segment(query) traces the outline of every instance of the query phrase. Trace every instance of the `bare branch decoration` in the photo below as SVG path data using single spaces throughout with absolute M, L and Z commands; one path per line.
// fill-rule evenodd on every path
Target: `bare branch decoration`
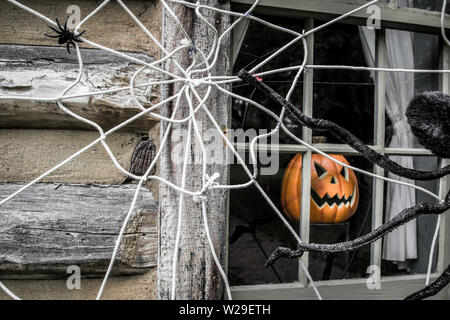
M 264 94 L 279 106 L 286 109 L 297 124 L 313 129 L 327 130 L 357 151 L 368 160 L 390 172 L 402 177 L 417 180 L 430 180 L 443 177 L 450 173 L 450 166 L 428 172 L 405 168 L 381 154 L 370 148 L 350 132 L 331 121 L 313 118 L 306 115 L 297 107 L 288 101 L 267 85 L 259 78 L 253 76 L 245 70 L 241 70 L 237 76 L 241 79 Z M 350 241 L 334 244 L 313 244 L 299 243 L 296 249 L 281 247 L 275 249 L 267 261 L 266 266 L 273 265 L 280 257 L 294 259 L 302 256 L 305 251 L 333 253 L 352 251 L 374 242 L 400 226 L 423 214 L 441 214 L 450 209 L 450 191 L 444 201 L 438 204 L 420 203 L 413 207 L 405 209 L 393 218 L 371 232 L 365 235 Z M 444 146 L 447 142 L 448 130 L 446 123 L 450 106 L 450 99 L 446 94 L 435 92 L 420 94 L 412 100 L 408 111 L 414 115 L 413 123 L 414 127 L 413 131 L 416 135 L 418 127 L 424 129 L 420 131 L 421 141 L 425 140 L 423 135 L 438 136 L 434 144 L 429 143 L 424 146 L 442 157 Z M 450 265 L 435 282 L 421 290 L 408 296 L 406 300 L 420 300 L 437 294 L 450 283 Z M 417 124 L 421 112 L 427 116 L 422 124 Z M 441 114 L 437 118 L 425 112 Z

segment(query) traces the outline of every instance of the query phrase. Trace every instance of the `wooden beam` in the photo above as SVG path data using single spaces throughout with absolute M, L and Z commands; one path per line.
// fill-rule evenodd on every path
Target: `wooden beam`
M 305 152 L 309 150 L 308 148 L 302 145 L 288 144 L 273 145 L 263 144 L 259 144 L 255 146 L 255 151 L 261 151 L 265 152 L 270 151 L 277 152 L 285 154 L 293 154 Z M 348 145 L 340 144 L 326 144 L 319 143 L 313 145 L 322 151 L 329 153 L 333 152 L 346 155 L 355 155 L 359 153 Z M 432 152 L 426 149 L 402 148 L 384 148 L 385 154 L 392 155 L 410 155 L 431 156 L 435 156 Z M 239 151 L 249 151 L 249 144 L 243 143 L 235 143 L 234 146 Z M 372 149 L 379 152 L 383 149 L 378 146 L 368 146 Z
M 11 129 L 0 129 L 0 182 L 29 182 L 66 159 L 98 138 L 99 134 L 93 131 L 57 130 L 33 130 Z M 45 177 L 42 182 L 73 183 L 87 184 L 94 183 L 109 184 L 113 185 L 121 183 L 125 179 L 125 175 L 115 167 L 108 154 L 102 145 L 99 143 L 51 174 Z M 126 169 L 130 169 L 133 151 L 140 141 L 140 136 L 133 133 L 116 132 L 108 136 L 106 142 L 121 165 Z
M 369 290 L 365 279 L 333 280 L 322 283 L 318 282 L 318 288 L 324 299 L 325 300 L 399 300 L 403 299 L 412 293 L 423 288 L 425 282 L 423 274 L 415 276 L 387 277 L 381 278 L 381 290 Z M 244 286 L 232 288 L 234 298 L 240 300 L 317 300 L 312 287 L 303 288 L 298 284 L 290 284 L 250 286 Z M 431 300 L 448 300 L 449 296 L 448 291 L 444 290 L 437 295 L 429 299 Z M 432 275 L 432 281 L 436 280 L 436 275 Z
M 368 2 L 359 0 L 338 0 L 334 1 L 324 0 L 262 0 L 255 12 L 259 14 L 277 16 L 296 18 L 301 18 L 312 17 L 316 19 L 327 21 L 354 9 Z M 388 4 L 380 2 L 375 4 L 381 8 L 381 27 L 436 34 L 440 33 L 440 13 L 421 9 L 403 7 L 399 8 L 395 8 Z M 361 10 L 350 17 L 342 20 L 342 23 L 347 23 L 365 25 L 369 15 L 365 10 Z M 243 11 L 255 1 L 251 0 L 232 0 L 233 6 L 233 10 Z M 444 25 L 446 29 L 450 29 L 450 20 L 448 15 Z
M 202 219 L 201 204 L 193 201 L 192 197 L 186 195 L 182 208 L 182 217 L 180 245 L 178 253 L 176 299 L 223 299 L 223 282 L 211 254 L 206 237 Z M 171 291 L 172 267 L 180 194 L 164 184 L 160 184 L 160 214 L 159 219 L 160 225 L 158 271 L 158 294 L 160 299 L 169 299 Z M 227 230 L 226 220 L 228 192 L 215 190 L 207 193 L 207 214 L 210 231 L 215 250 L 223 266 L 226 252 Z M 183 166 L 182 155 L 175 151 L 181 144 L 184 148 L 186 137 L 187 123 L 173 126 L 168 143 L 161 146 L 160 172 L 162 177 L 180 186 Z M 196 47 L 207 52 L 211 49 L 214 38 L 212 30 L 196 16 L 194 11 L 184 6 L 170 3 L 170 6 L 180 20 Z M 226 129 L 229 122 L 231 101 L 228 96 L 214 90 L 205 105 L 212 114 L 220 127 Z M 193 133 L 191 147 L 192 153 L 190 158 L 193 162 L 187 166 L 186 188 L 190 190 L 201 190 L 202 174 L 201 157 L 195 135 Z M 221 175 L 217 182 L 221 184 L 227 184 L 228 168 L 226 158 L 226 153 L 222 139 L 215 139 L 214 149 L 217 161 L 208 165 L 207 171 L 210 176 L 216 172 Z M 178 47 L 184 36 L 167 11 L 163 15 L 163 41 L 169 53 Z M 229 75 L 231 68 L 231 41 L 229 33 L 222 41 L 218 61 L 211 71 L 213 75 Z M 201 13 L 221 34 L 229 27 L 230 19 L 228 15 L 221 15 L 206 10 Z M 196 114 L 196 118 L 201 124 L 201 133 L 205 142 L 211 139 L 210 135 L 213 125 L 205 113 L 201 111 Z M 186 69 L 192 61 L 187 49 L 175 58 Z M 189 115 L 188 103 L 183 100 L 176 118 L 181 119 Z M 165 86 L 164 98 L 180 91 L 180 85 Z M 171 117 L 175 105 L 171 104 L 160 110 L 164 116 Z M 219 0 L 201 1 L 209 5 L 229 9 L 229 3 L 219 5 Z M 170 62 L 165 69 L 179 74 L 178 69 Z M 166 133 L 167 123 L 161 122 L 161 137 Z M 200 95 L 205 94 L 205 88 L 197 86 Z
M 82 30 L 86 30 L 84 37 L 94 42 L 116 50 L 144 53 L 150 56 L 158 57 L 159 49 L 140 28 L 116 1 L 110 1 L 98 13 L 83 24 Z M 0 19 L 1 43 L 8 44 L 13 44 L 49 46 L 58 46 L 57 41 L 43 35 L 49 31 L 47 22 L 20 8 L 7 1 L 0 1 Z M 56 1 L 50 0 L 30 1 L 20 1 L 53 20 L 59 17 L 59 21 L 64 22 L 68 16 L 68 6 L 77 5 L 80 9 L 81 19 L 83 19 L 100 5 L 100 1 L 84 0 L 60 0 Z M 161 16 L 162 6 L 160 1 L 150 0 L 126 0 L 125 4 L 158 39 L 161 31 Z M 84 43 L 80 43 L 81 48 L 90 46 Z
M 81 269 L 81 276 L 88 278 L 103 277 L 109 263 L 118 233 L 132 200 L 136 186 L 132 185 L 113 186 L 99 185 L 46 184 L 42 183 L 31 187 L 4 204 L 0 208 L 0 278 L 33 279 L 45 279 L 66 278 L 68 265 L 78 265 Z M 149 190 L 142 190 L 126 232 L 113 271 L 114 275 L 143 274 L 156 265 L 157 245 L 157 206 Z M 23 184 L 2 184 L 0 186 L 0 200 L 19 189 Z
M 25 46 L 13 45 L 0 45 L 0 96 L 20 96 L 46 98 L 55 98 L 76 79 L 78 71 L 78 60 L 76 54 L 68 54 L 64 47 Z M 0 100 L 0 128 L 81 129 L 95 129 L 70 116 L 60 109 L 55 102 L 48 102 L 24 100 Z M 109 89 L 129 86 L 131 78 L 139 66 L 107 52 L 94 49 L 81 49 L 84 66 L 84 72 L 81 82 L 68 93 L 72 95 L 89 93 Z M 129 90 L 117 93 L 83 97 L 66 100 L 64 105 L 75 113 L 97 123 L 107 130 L 141 112 L 130 98 Z M 137 96 L 144 106 L 149 106 L 157 101 L 159 94 L 157 86 L 147 89 L 136 89 Z M 124 127 L 124 131 L 140 131 L 147 132 L 156 122 L 148 117 L 143 117 Z M 137 80 L 137 84 L 148 82 L 155 75 L 145 70 Z M 155 60 L 145 54 L 128 54 L 143 61 L 150 62 Z
M 300 224 L 300 238 L 306 243 L 310 243 L 310 221 L 311 177 L 312 150 L 308 150 L 303 154 L 302 167 L 301 203 Z M 308 116 L 313 117 L 313 105 L 314 89 L 313 84 L 314 74 L 314 70 L 310 69 L 303 73 L 303 113 Z M 314 34 L 310 34 L 306 39 L 308 50 L 307 64 L 314 64 Z M 303 126 L 302 133 L 302 139 L 307 143 L 312 144 L 312 130 Z M 309 280 L 304 270 L 299 265 L 299 280 L 305 287 L 309 285 Z M 309 267 L 309 253 L 307 252 L 299 259 L 299 263 L 303 263 L 304 267 L 308 269 Z M 305 23 L 305 30 L 310 30 L 314 28 L 314 19 L 307 19 Z
M 375 92 L 374 113 L 375 117 L 374 130 L 375 143 L 380 149 L 380 153 L 384 154 L 385 142 L 385 125 L 386 103 L 386 72 L 377 72 L 375 80 Z M 380 179 L 373 179 L 372 192 L 372 221 L 371 230 L 374 230 L 383 224 L 384 214 L 384 189 L 385 181 Z M 386 67 L 387 56 L 386 49 L 386 30 L 377 30 L 375 38 L 376 44 L 376 50 L 375 54 L 376 66 L 382 68 Z M 371 244 L 371 258 L 370 256 L 371 265 L 381 269 L 382 257 L 382 239 Z M 385 170 L 377 165 L 373 165 L 373 172 L 380 176 L 384 176 Z M 379 284 L 381 274 L 377 272 L 375 282 Z

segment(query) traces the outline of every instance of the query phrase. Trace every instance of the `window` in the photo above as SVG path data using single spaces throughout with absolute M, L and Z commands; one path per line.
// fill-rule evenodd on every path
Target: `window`
M 392 92 L 407 87 L 412 94 L 430 90 L 449 91 L 448 76 L 435 73 L 410 73 L 406 76 L 393 76 L 389 73 L 346 70 L 326 70 L 307 68 L 291 100 L 296 105 L 302 107 L 304 112 L 318 118 L 329 119 L 345 127 L 377 151 L 411 163 L 416 169 L 431 170 L 446 164 L 414 141 L 409 145 L 393 142 L 398 136 L 398 123 L 393 123 Z M 295 247 L 295 240 L 255 187 L 230 192 L 228 271 L 235 298 L 314 298 L 315 296 L 299 263 L 293 260 L 281 260 L 271 268 L 264 267 L 267 256 L 278 246 Z M 347 254 L 329 255 L 309 253 L 300 259 L 305 264 L 325 298 L 403 298 L 415 290 L 423 287 L 428 265 L 428 256 L 436 224 L 436 217 L 420 217 L 417 221 L 415 234 L 417 242 L 416 257 L 403 263 L 393 262 L 386 257 L 392 249 L 385 239 Z M 383 6 L 387 24 L 370 36 L 359 27 L 365 25 L 365 19 L 348 20 L 317 32 L 307 39 L 309 48 L 308 65 L 342 65 L 388 67 L 398 67 L 389 52 L 389 33 L 400 28 L 402 39 L 409 39 L 411 69 L 448 69 L 448 50 L 441 42 L 439 35 L 439 27 L 439 12 L 426 12 L 435 19 L 425 27 L 415 15 L 419 10 L 410 15 L 400 9 L 394 9 Z M 310 222 L 310 205 L 301 205 L 300 221 L 289 221 L 304 242 L 335 243 L 355 238 L 382 224 L 386 220 L 392 200 L 393 189 L 387 182 L 356 173 L 360 194 L 358 209 L 349 220 L 335 224 L 321 224 Z M 256 14 L 276 24 L 295 30 L 310 29 L 351 8 L 336 1 L 327 5 L 335 11 L 324 15 L 321 1 L 315 0 L 315 5 L 310 1 L 293 1 L 290 8 L 281 8 L 276 1 L 266 1 Z M 291 40 L 292 36 L 250 22 L 242 44 L 235 43 L 235 59 L 234 72 L 258 64 L 267 54 Z M 277 170 L 271 174 L 259 176 L 258 182 L 282 212 L 280 196 L 283 177 L 289 162 L 296 154 L 301 153 L 306 172 L 313 170 L 312 153 L 306 148 L 295 143 L 283 133 L 274 142 L 276 147 L 267 156 L 278 161 Z M 388 175 L 382 169 L 373 165 L 350 148 L 326 133 L 300 127 L 286 119 L 286 124 L 293 133 L 327 153 L 343 155 L 351 165 L 379 175 Z M 253 107 L 233 99 L 233 130 L 269 130 L 275 127 L 275 120 Z M 439 247 L 435 252 L 432 269 L 434 276 L 441 272 L 449 261 L 449 248 L 443 244 L 450 231 L 444 217 L 439 236 Z M 299 43 L 265 66 L 266 70 L 301 64 L 303 48 Z M 287 93 L 296 72 L 287 72 L 264 77 L 264 81 L 282 95 Z M 268 99 L 246 85 L 238 84 L 233 89 L 236 93 L 268 106 Z M 439 181 L 419 182 L 415 184 L 435 193 L 445 194 L 447 190 L 447 177 Z M 245 182 L 247 178 L 239 165 L 231 165 L 230 178 L 232 184 Z M 312 191 L 310 175 L 301 178 L 303 194 L 302 199 L 310 199 Z M 381 277 L 381 289 L 374 294 L 367 286 L 369 276 Z M 248 156 L 250 134 L 236 141 L 236 148 Z M 421 192 L 412 190 L 416 202 L 433 201 Z M 248 0 L 235 0 L 235 8 L 240 8 Z M 426 6 L 425 1 L 417 1 L 418 9 Z M 258 164 L 261 169 L 269 167 L 263 162 Z M 439 9 L 433 1 L 431 10 Z M 416 19 L 417 24 L 411 24 L 411 19 Z

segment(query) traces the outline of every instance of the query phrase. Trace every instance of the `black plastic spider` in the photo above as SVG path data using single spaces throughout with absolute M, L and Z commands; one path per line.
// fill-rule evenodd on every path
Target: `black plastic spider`
M 57 35 L 53 35 L 45 34 L 45 36 L 52 38 L 58 38 L 58 43 L 61 44 L 66 44 L 68 53 L 70 54 L 70 46 L 71 44 L 74 48 L 75 46 L 75 42 L 82 42 L 82 40 L 78 39 L 83 33 L 84 35 L 85 30 L 77 34 L 73 34 L 75 33 L 67 27 L 67 21 L 65 22 L 64 27 L 62 27 L 57 18 L 56 20 L 57 24 L 60 30 L 58 30 L 50 26 L 47 27 L 57 33 Z

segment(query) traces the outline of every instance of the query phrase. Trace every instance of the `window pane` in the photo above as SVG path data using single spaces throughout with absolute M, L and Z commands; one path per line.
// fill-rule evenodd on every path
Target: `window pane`
M 425 274 L 427 271 L 432 240 L 435 232 L 437 220 L 437 216 L 433 215 L 423 215 L 412 221 L 406 226 L 402 226 L 383 239 L 383 249 L 382 272 L 382 276 L 413 274 Z M 384 220 L 386 221 L 390 217 L 401 212 L 401 210 L 416 204 L 426 202 L 435 204 L 437 200 L 421 191 L 411 189 L 405 186 L 399 186 L 393 187 L 393 183 L 385 183 Z M 421 157 L 413 157 L 413 164 L 415 169 L 419 170 L 430 171 L 438 168 L 438 157 L 431 157 L 423 156 Z M 426 189 L 438 195 L 439 180 L 434 181 L 416 181 L 415 185 Z M 433 263 L 432 271 L 435 271 L 438 253 L 438 244 L 437 242 Z M 412 197 L 413 203 L 409 204 L 405 199 Z M 389 193 L 395 194 L 395 199 L 389 198 Z M 394 200 L 400 198 L 404 201 Z
M 294 39 L 294 36 L 265 26 L 261 24 L 251 21 L 233 70 L 236 75 L 243 67 L 248 71 L 263 61 L 273 53 Z M 233 128 L 254 129 L 264 128 L 269 129 L 276 127 L 276 121 L 264 112 L 237 99 L 233 99 Z M 273 70 L 292 66 L 301 65 L 303 61 L 303 47 L 300 40 L 256 72 Z M 296 70 L 264 76 L 263 81 L 284 97 L 287 95 L 297 72 Z M 246 84 L 238 83 L 233 86 L 233 91 L 237 94 L 251 99 L 270 109 L 278 115 L 280 114 L 281 108 L 273 104 L 270 99 Z M 303 20 L 282 19 L 269 17 L 261 17 L 283 27 L 300 32 L 304 29 L 304 24 Z M 302 76 L 290 101 L 300 107 L 302 106 Z M 287 117 L 285 124 L 292 132 L 301 138 L 301 129 L 298 125 L 294 125 Z M 281 143 L 288 143 L 289 139 L 284 133 L 281 133 L 280 140 Z
M 228 273 L 231 285 L 246 285 L 293 282 L 298 280 L 298 260 L 291 260 L 281 259 L 272 267 L 264 267 L 268 257 L 278 246 L 295 248 L 296 242 L 293 236 L 282 222 L 257 189 L 253 186 L 243 189 L 230 191 L 229 230 Z M 260 175 L 258 181 L 263 189 L 282 213 L 280 197 L 284 171 L 290 160 L 290 155 L 279 154 L 281 169 L 272 175 Z M 244 183 L 250 180 L 240 165 L 231 165 L 230 178 L 232 184 Z M 294 230 L 299 230 L 298 222 L 290 221 Z M 246 155 L 248 160 L 248 152 Z
M 359 200 L 356 211 L 349 219 L 338 223 L 311 223 L 310 234 L 310 243 L 320 243 L 331 244 L 351 240 L 370 232 L 372 223 L 372 206 L 373 178 L 354 172 L 357 179 L 358 191 L 357 193 Z M 366 271 L 370 264 L 370 246 L 366 246 L 352 252 L 333 254 L 329 254 L 310 252 L 309 270 L 314 280 L 325 280 L 342 279 L 361 278 L 366 276 Z M 359 156 L 344 156 L 351 165 L 372 172 L 374 167 L 366 160 Z M 334 188 L 332 184 L 333 180 L 327 181 L 327 177 L 319 184 L 324 188 L 329 188 L 328 193 L 330 197 L 335 195 Z M 343 185 L 348 183 L 340 178 L 340 172 L 336 172 L 333 176 L 337 177 L 339 187 L 345 189 Z M 325 204 L 320 214 L 326 215 L 330 204 Z M 311 202 L 311 214 L 315 210 L 313 202 Z M 312 182 L 312 192 L 317 188 Z M 348 210 L 344 207 L 335 210 Z
M 229 249 L 229 277 L 232 285 L 241 285 L 294 282 L 298 280 L 298 260 L 288 260 L 282 259 L 272 267 L 265 268 L 267 258 L 275 248 L 281 246 L 294 248 L 296 244 L 295 239 L 257 189 L 253 186 L 245 189 L 232 190 L 230 194 Z M 280 48 L 292 40 L 294 36 L 267 27 L 251 21 L 233 70 L 235 75 L 243 68 L 250 70 Z M 257 134 L 267 132 L 276 127 L 276 121 L 261 110 L 233 98 L 233 129 L 241 130 L 238 136 L 247 138 L 247 143 Z M 259 170 L 258 182 L 280 211 L 283 212 L 280 199 L 283 176 L 286 168 L 291 159 L 290 155 L 272 154 L 269 161 L 261 161 L 257 164 L 261 170 L 261 162 L 266 164 L 267 174 Z M 303 43 L 298 42 L 259 70 L 266 71 L 290 66 L 301 65 L 303 58 Z M 283 96 L 287 95 L 297 71 L 291 71 L 263 77 L 263 81 Z M 251 99 L 279 114 L 282 109 L 274 105 L 269 99 L 246 84 L 238 83 L 232 86 L 235 93 Z M 262 17 L 278 25 L 301 32 L 304 28 L 304 21 L 298 20 Z M 231 184 L 246 183 L 249 179 L 241 166 L 236 164 L 231 166 L 230 180 Z M 302 77 L 290 101 L 302 107 Z M 286 118 L 284 123 L 295 134 L 301 138 L 301 128 Z M 277 141 L 272 140 L 271 143 L 293 143 L 282 131 Z M 297 221 L 289 221 L 295 231 L 300 229 Z M 247 164 L 250 157 L 246 152 Z M 238 139 L 241 143 L 246 139 Z
M 330 120 L 342 126 L 354 134 L 367 144 L 373 144 L 374 122 L 374 83 L 370 73 L 366 71 L 315 69 L 314 74 L 314 117 Z M 326 28 L 315 34 L 314 65 L 338 65 L 367 66 L 360 38 L 358 26 L 352 25 L 336 24 L 331 28 Z M 325 136 L 328 143 L 342 143 L 337 138 L 326 132 L 319 132 L 313 131 L 313 135 Z
M 430 11 L 441 11 L 443 2 L 443 0 L 400 0 L 399 2 L 399 6 L 402 7 L 410 7 L 422 9 Z
M 415 73 L 391 72 L 386 74 L 386 109 L 387 113 L 386 120 L 386 146 L 391 147 L 401 147 L 408 148 L 421 146 L 411 144 L 413 138 L 406 120 L 405 114 L 408 105 L 414 95 L 423 92 L 433 90 L 439 90 L 439 85 L 440 75 L 436 73 Z M 439 36 L 437 35 L 399 31 L 389 29 L 386 31 L 387 53 L 387 59 L 389 67 L 395 68 L 422 69 L 428 70 L 439 69 Z
M 440 36 L 415 32 L 414 34 L 414 43 L 413 47 L 414 55 L 414 65 L 416 69 L 440 69 L 439 65 L 440 45 Z M 439 83 L 440 75 L 436 73 L 415 73 L 414 83 L 415 93 L 419 93 L 432 90 L 439 90 L 440 86 Z
M 426 273 L 427 269 L 431 244 L 435 229 L 437 216 L 422 216 L 384 238 L 383 245 L 382 275 L 393 275 Z M 404 101 L 405 105 L 411 100 L 414 94 L 432 90 L 439 90 L 440 74 L 426 73 L 417 73 L 408 75 L 399 73 L 399 74 L 387 76 L 387 91 L 391 93 L 392 101 Z M 406 32 L 402 31 L 403 36 L 410 36 L 412 43 L 412 51 L 408 50 L 407 54 L 402 54 L 403 59 L 411 60 L 415 69 L 439 69 L 439 57 L 440 39 L 438 35 Z M 395 186 L 391 183 L 385 183 L 384 219 L 385 221 L 397 214 L 403 209 L 424 202 L 436 202 L 433 198 L 419 191 L 415 191 L 404 186 Z M 388 100 L 387 109 L 392 110 L 389 115 L 397 124 L 386 126 L 386 138 L 388 146 L 400 148 L 423 148 L 412 135 L 409 127 L 401 124 L 404 116 L 391 107 L 397 104 L 390 105 Z M 435 170 L 438 166 L 438 159 L 434 157 L 396 157 L 392 159 L 405 166 L 420 170 L 429 171 Z M 417 181 L 415 184 L 437 194 L 439 181 Z M 398 48 L 390 48 L 397 50 L 405 50 L 403 45 Z M 393 30 L 388 30 L 388 35 Z M 402 60 L 396 61 L 401 64 Z M 406 110 L 405 106 L 401 107 Z

